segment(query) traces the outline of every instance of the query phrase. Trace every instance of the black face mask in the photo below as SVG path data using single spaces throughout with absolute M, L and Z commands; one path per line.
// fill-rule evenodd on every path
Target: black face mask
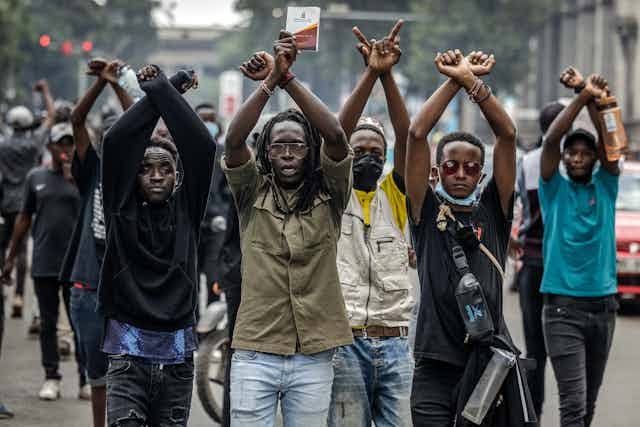
M 383 159 L 376 155 L 372 154 L 365 154 L 354 159 L 353 165 L 354 185 L 355 189 L 369 192 L 375 189 L 377 182 L 381 175 L 383 170 Z

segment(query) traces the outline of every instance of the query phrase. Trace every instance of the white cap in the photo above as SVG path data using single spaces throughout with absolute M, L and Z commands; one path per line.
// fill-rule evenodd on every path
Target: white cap
M 69 137 L 73 138 L 73 130 L 71 124 L 67 122 L 63 122 L 57 124 L 53 126 L 50 132 L 50 143 L 57 143 L 61 141 L 65 137 Z
M 7 122 L 11 127 L 16 128 L 27 128 L 33 125 L 34 119 L 33 114 L 24 106 L 17 106 L 10 109 L 7 114 Z

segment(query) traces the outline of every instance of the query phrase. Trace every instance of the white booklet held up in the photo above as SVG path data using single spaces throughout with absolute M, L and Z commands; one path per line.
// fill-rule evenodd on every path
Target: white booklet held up
M 320 7 L 287 7 L 286 31 L 291 33 L 296 36 L 296 42 L 299 50 L 318 51 L 319 33 Z

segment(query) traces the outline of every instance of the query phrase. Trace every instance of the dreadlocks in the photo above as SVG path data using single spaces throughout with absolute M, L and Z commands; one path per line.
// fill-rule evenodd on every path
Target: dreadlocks
M 310 209 L 315 198 L 321 192 L 328 193 L 323 183 L 322 174 L 320 167 L 320 151 L 322 139 L 317 129 L 311 125 L 302 113 L 294 109 L 289 109 L 277 114 L 267 122 L 257 140 L 256 147 L 258 168 L 261 174 L 269 176 L 269 185 L 275 186 L 271 164 L 268 154 L 269 147 L 271 140 L 271 132 L 274 125 L 281 122 L 290 121 L 300 124 L 304 130 L 305 140 L 309 148 L 304 167 L 303 185 L 300 196 L 292 212 L 300 213 Z M 282 207 L 279 202 L 279 193 L 276 189 L 272 188 L 278 208 L 285 213 L 289 213 L 286 208 Z

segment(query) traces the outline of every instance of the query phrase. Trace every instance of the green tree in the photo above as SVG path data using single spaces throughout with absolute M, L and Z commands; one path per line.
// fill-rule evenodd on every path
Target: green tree
M 16 87 L 19 91 L 19 99 L 28 103 L 31 84 L 37 79 L 45 77 L 49 80 L 55 96 L 74 100 L 77 95 L 78 79 L 80 63 L 88 59 L 92 55 L 100 54 L 109 58 L 118 57 L 132 64 L 141 65 L 147 55 L 155 48 L 156 34 L 151 15 L 152 11 L 161 5 L 157 0 L 109 0 L 102 6 L 93 1 L 83 0 L 66 0 L 62 8 L 59 3 L 48 0 L 31 0 L 27 2 L 16 0 L 0 0 L 0 4 L 4 2 L 24 4 L 22 20 L 17 24 L 25 30 L 18 32 L 18 54 L 15 62 L 21 65 L 16 71 Z M 60 43 L 65 40 L 70 40 L 74 45 L 73 55 L 66 57 L 60 51 Z M 80 51 L 80 43 L 85 40 L 92 40 L 95 50 L 88 55 Z M 41 34 L 50 34 L 52 41 L 51 47 L 46 48 L 39 47 L 38 40 Z
M 26 20 L 26 14 L 23 1 L 19 0 L 0 0 L 0 70 L 4 70 L 0 75 L 0 99 L 12 98 L 15 94 L 6 92 L 9 84 L 9 79 L 20 64 L 22 59 L 20 53 L 20 40 L 26 36 L 25 28 L 22 23 Z
M 411 79 L 411 89 L 429 92 L 435 88 L 440 78 L 433 64 L 436 52 L 459 47 L 465 54 L 473 50 L 481 50 L 494 54 L 498 63 L 490 77 L 495 88 L 509 92 L 513 90 L 515 84 L 522 81 L 527 70 L 531 53 L 529 47 L 530 38 L 547 16 L 554 0 L 480 0 L 471 2 L 463 0 L 412 0 L 411 7 L 414 12 L 423 16 L 423 23 L 413 26 L 409 34 L 409 49 L 412 53 L 406 69 Z

